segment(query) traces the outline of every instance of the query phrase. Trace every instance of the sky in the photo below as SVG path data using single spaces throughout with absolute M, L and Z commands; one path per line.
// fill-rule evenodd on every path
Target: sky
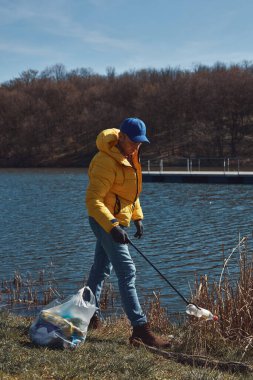
M 67 71 L 78 68 L 90 68 L 95 72 L 104 76 L 109 68 L 114 68 L 117 75 L 129 71 L 150 68 L 160 69 L 168 67 L 186 69 L 192 69 L 199 64 L 211 66 L 218 62 L 222 62 L 228 65 L 245 61 L 251 62 L 253 58 L 253 25 L 252 21 L 253 9 L 253 0 L 0 0 L 0 83 L 19 77 L 23 71 L 31 69 L 41 71 L 56 64 L 63 64 Z

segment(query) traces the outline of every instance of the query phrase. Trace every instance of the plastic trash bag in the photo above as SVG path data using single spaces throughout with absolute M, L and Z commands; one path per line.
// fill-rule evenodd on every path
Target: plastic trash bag
M 32 324 L 29 330 L 29 336 L 33 343 L 42 346 L 66 348 L 75 348 L 86 339 L 87 330 L 90 320 L 97 308 L 96 306 L 95 297 L 89 287 L 83 287 L 74 295 L 69 297 L 62 301 L 57 299 L 50 303 L 40 312 L 38 316 Z M 89 293 L 89 301 L 84 301 L 83 296 L 84 291 Z

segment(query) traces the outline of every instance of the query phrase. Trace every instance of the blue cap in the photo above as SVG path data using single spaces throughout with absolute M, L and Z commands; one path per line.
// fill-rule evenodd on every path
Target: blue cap
M 145 123 L 141 120 L 137 118 L 128 118 L 124 120 L 120 126 L 120 131 L 128 136 L 131 141 L 138 143 L 146 142 L 150 143 L 146 136 L 146 127 Z

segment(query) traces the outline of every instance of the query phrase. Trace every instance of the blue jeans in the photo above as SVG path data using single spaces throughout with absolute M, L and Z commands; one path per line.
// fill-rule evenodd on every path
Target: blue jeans
M 123 308 L 128 318 L 133 326 L 138 326 L 146 323 L 147 319 L 141 308 L 138 298 L 135 286 L 135 278 L 136 269 L 129 252 L 128 245 L 124 244 L 116 243 L 113 239 L 110 233 L 108 233 L 96 222 L 94 218 L 90 217 L 89 218 L 90 225 L 97 239 L 94 260 L 87 283 L 90 288 L 96 297 L 98 304 L 99 302 L 103 283 L 106 277 L 110 276 L 112 268 L 113 267 L 117 277 L 120 295 Z

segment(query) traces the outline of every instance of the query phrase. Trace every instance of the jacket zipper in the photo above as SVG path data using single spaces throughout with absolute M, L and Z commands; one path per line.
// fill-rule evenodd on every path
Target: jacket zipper
M 137 170 L 134 165 L 134 163 L 132 166 L 135 172 L 136 176 L 136 187 L 137 185 L 136 189 L 136 193 L 132 208 L 134 211 L 135 205 L 135 203 L 137 199 L 138 193 L 138 184 L 139 180 L 138 177 Z

